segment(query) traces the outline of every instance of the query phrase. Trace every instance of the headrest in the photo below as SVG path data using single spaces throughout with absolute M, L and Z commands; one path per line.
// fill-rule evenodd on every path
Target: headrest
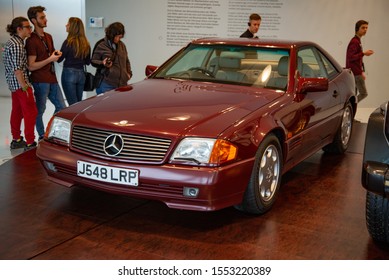
M 278 63 L 278 67 L 277 69 L 278 73 L 282 76 L 287 76 L 288 74 L 289 60 L 289 56 L 282 56 L 279 61 Z
M 240 68 L 241 60 L 239 58 L 221 57 L 220 56 L 219 63 L 219 68 L 228 68 L 235 69 Z

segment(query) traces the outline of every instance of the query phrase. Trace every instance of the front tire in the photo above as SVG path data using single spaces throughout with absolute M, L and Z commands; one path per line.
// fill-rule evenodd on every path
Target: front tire
M 389 243 L 389 203 L 388 199 L 382 196 L 368 191 L 366 195 L 366 224 L 370 235 L 375 241 Z
M 240 210 L 252 214 L 263 214 L 270 210 L 275 201 L 281 184 L 282 164 L 283 159 L 281 147 L 278 138 L 274 135 L 270 133 L 262 142 L 257 150 L 255 162 L 248 186 L 244 195 L 242 203 L 235 207 Z

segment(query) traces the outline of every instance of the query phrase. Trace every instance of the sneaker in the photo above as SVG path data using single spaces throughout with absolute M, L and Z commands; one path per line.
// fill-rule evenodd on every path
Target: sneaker
M 27 151 L 37 147 L 37 143 L 34 141 L 33 143 L 29 144 L 28 144 L 24 147 L 24 151 Z
M 21 135 L 20 139 L 16 140 L 12 140 L 11 144 L 10 145 L 10 149 L 15 149 L 24 148 L 26 146 L 26 142 L 24 141 L 22 136 Z
M 38 141 L 39 142 L 44 139 L 44 136 L 39 136 Z

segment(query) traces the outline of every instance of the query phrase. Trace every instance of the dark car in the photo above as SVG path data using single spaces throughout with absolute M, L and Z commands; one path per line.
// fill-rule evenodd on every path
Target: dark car
M 278 195 L 282 174 L 321 149 L 331 152 L 343 153 L 349 144 L 356 105 L 354 76 L 349 70 L 343 68 L 324 50 L 313 42 L 269 41 L 254 39 L 232 39 L 210 38 L 195 40 L 178 52 L 160 67 L 146 66 L 146 73 L 151 73 L 145 80 L 83 101 L 61 111 L 52 118 L 48 126 L 45 138 L 39 145 L 37 153 L 50 179 L 66 186 L 81 185 L 108 192 L 161 201 L 173 208 L 207 211 L 233 206 L 248 213 L 261 214 L 270 209 Z
M 367 190 L 366 199 L 366 222 L 369 233 L 374 240 L 381 242 L 389 243 L 389 202 L 388 198 L 389 192 L 389 117 L 388 110 L 389 102 L 382 105 L 378 108 L 370 115 L 367 127 L 365 142 L 363 163 L 362 172 L 362 185 Z

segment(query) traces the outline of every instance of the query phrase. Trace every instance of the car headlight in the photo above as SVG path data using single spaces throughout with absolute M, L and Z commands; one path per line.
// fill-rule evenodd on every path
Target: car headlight
M 228 141 L 219 139 L 199 138 L 184 138 L 180 143 L 175 150 L 171 157 L 171 161 L 175 161 L 184 162 L 188 164 L 200 164 L 219 165 L 224 163 L 235 159 L 237 154 L 237 148 L 232 144 Z
M 57 139 L 65 142 L 68 144 L 70 141 L 70 137 L 71 121 L 62 118 L 56 117 L 54 116 L 50 122 L 47 131 L 47 137 L 53 139 Z

